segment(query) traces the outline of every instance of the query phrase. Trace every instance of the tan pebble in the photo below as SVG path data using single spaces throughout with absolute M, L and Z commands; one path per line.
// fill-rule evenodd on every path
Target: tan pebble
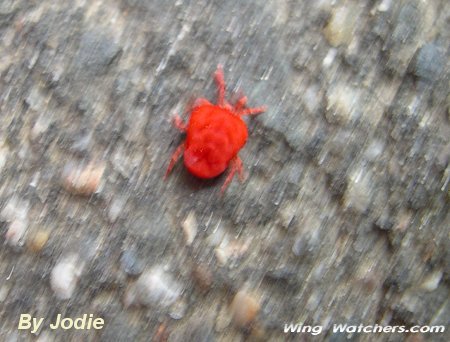
M 38 230 L 34 235 L 29 241 L 28 246 L 31 251 L 37 253 L 41 251 L 43 249 L 47 242 L 49 237 L 49 232 L 45 230 Z
M 170 333 L 165 322 L 162 322 L 157 329 L 155 334 L 153 337 L 152 341 L 157 342 L 164 342 L 168 341 Z
M 331 17 L 323 31 L 326 38 L 330 45 L 336 47 L 342 44 L 350 44 L 354 36 L 354 31 L 358 14 L 357 7 L 347 4 L 340 7 L 336 8 L 333 12 Z
M 96 164 L 92 163 L 85 165 L 76 165 L 72 162 L 67 164 L 64 168 L 62 178 L 62 184 L 65 189 L 70 192 L 77 195 L 89 196 L 97 191 L 101 181 L 105 168 L 105 164 L 103 163 Z
M 258 314 L 260 309 L 260 305 L 258 300 L 251 294 L 245 291 L 241 290 L 235 296 L 233 300 L 231 305 L 231 309 L 233 317 L 233 322 L 238 326 L 242 328 L 248 327 L 255 319 Z
M 252 326 L 251 333 L 252 340 L 257 341 L 267 341 L 267 332 L 261 324 L 256 323 Z
M 207 266 L 203 264 L 199 264 L 194 267 L 192 271 L 192 276 L 195 282 L 195 283 L 201 291 L 201 292 L 206 293 L 209 291 L 212 285 L 213 281 L 213 275 L 211 271 Z

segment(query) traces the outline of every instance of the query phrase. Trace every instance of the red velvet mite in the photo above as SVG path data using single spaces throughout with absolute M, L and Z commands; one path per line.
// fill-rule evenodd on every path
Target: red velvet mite
M 167 177 L 182 154 L 184 158 L 184 163 L 189 172 L 198 177 L 204 179 L 217 177 L 230 167 L 229 173 L 221 189 L 224 191 L 237 171 L 242 181 L 243 177 L 242 161 L 237 154 L 246 143 L 248 135 L 247 126 L 241 116 L 259 114 L 265 111 L 266 107 L 246 108 L 247 96 L 240 97 L 233 106 L 225 98 L 225 86 L 223 68 L 219 65 L 214 75 L 218 93 L 217 104 L 213 104 L 203 98 L 199 98 L 194 102 L 188 124 L 185 124 L 179 116 L 175 116 L 174 125 L 182 132 L 186 133 L 186 138 L 173 154 L 166 172 Z

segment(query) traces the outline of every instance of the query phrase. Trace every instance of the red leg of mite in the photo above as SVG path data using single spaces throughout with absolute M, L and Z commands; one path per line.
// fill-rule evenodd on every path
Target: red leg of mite
M 247 115 L 256 115 L 264 112 L 268 109 L 267 108 L 266 106 L 262 106 L 260 107 L 243 109 L 237 112 L 237 114 L 242 116 Z
M 226 189 L 236 173 L 237 172 L 238 172 L 240 180 L 243 181 L 244 177 L 243 173 L 243 169 L 242 160 L 238 157 L 240 156 L 237 156 L 233 158 L 233 159 L 230 163 L 230 170 L 224 183 L 222 187 L 221 188 L 221 193 L 223 193 Z
M 247 102 L 247 98 L 246 96 L 242 96 L 242 97 L 238 99 L 235 105 L 234 109 L 236 112 L 240 112 L 245 107 Z
M 174 120 L 173 118 L 173 123 L 176 128 L 180 131 L 184 133 L 187 129 L 187 125 L 185 124 L 179 115 L 175 115 Z
M 240 182 L 243 182 L 245 177 L 244 176 L 244 170 L 242 161 L 238 156 L 236 157 L 237 169 Z
M 184 151 L 185 145 L 184 141 L 182 144 L 180 144 L 172 155 L 169 165 L 166 171 L 165 176 L 164 178 L 166 179 L 178 160 L 181 156 Z
M 225 84 L 223 70 L 222 66 L 219 64 L 215 73 L 215 80 L 217 87 L 218 94 L 217 105 L 223 107 L 225 104 Z

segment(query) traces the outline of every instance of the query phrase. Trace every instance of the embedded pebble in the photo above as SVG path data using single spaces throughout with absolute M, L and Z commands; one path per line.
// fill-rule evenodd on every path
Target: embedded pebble
M 7 297 L 9 292 L 10 292 L 10 287 L 5 284 L 0 287 L 0 303 L 5 301 Z
M 16 219 L 25 220 L 28 214 L 29 207 L 28 203 L 22 201 L 15 197 L 11 197 L 0 213 L 0 218 L 5 221 L 10 222 Z
M 373 181 L 370 172 L 363 169 L 359 169 L 354 172 L 350 175 L 348 185 L 346 190 L 344 194 L 344 207 L 349 208 L 355 209 L 357 211 L 362 213 L 366 211 L 370 204 L 372 196 L 371 191 L 372 186 L 373 188 Z
M 429 292 L 433 291 L 437 289 L 442 278 L 443 274 L 442 270 L 438 270 L 434 272 L 433 272 L 425 277 L 420 287 L 422 289 Z
M 374 139 L 368 146 L 365 150 L 364 152 L 364 156 L 367 160 L 372 162 L 376 160 L 379 156 L 380 157 L 383 152 L 385 146 L 384 145 L 382 141 Z
M 112 156 L 111 161 L 112 167 L 122 176 L 127 179 L 131 178 L 134 172 L 139 169 L 144 157 L 144 154 L 138 151 L 133 151 L 131 154 L 123 145 L 117 145 L 115 152 Z M 131 132 L 137 136 L 136 130 L 130 129 Z
M 0 173 L 6 164 L 9 152 L 9 150 L 6 145 L 0 144 Z
M 206 293 L 210 290 L 213 282 L 213 275 L 210 269 L 207 265 L 203 264 L 198 264 L 193 268 L 192 272 L 192 276 L 194 280 L 195 283 L 201 291 L 201 292 Z
M 143 263 L 139 259 L 135 252 L 132 250 L 125 250 L 122 254 L 120 258 L 120 262 L 121 266 L 125 273 L 126 273 L 131 276 L 136 276 L 140 275 L 143 271 L 144 267 Z
M 387 12 L 390 8 L 392 5 L 392 0 L 382 0 L 378 6 L 377 9 L 379 12 Z
M 236 259 L 242 257 L 246 252 L 250 246 L 250 242 L 248 241 L 243 242 L 238 240 L 228 241 L 226 238 L 220 245 L 220 246 L 215 249 L 215 254 L 218 261 L 221 265 L 225 265 L 229 259 Z
M 417 43 L 427 30 L 427 25 L 432 25 L 428 18 L 433 10 L 433 6 L 429 6 L 425 2 L 418 0 L 410 0 L 403 3 L 399 3 L 400 11 L 389 11 L 392 13 L 389 20 L 389 24 L 390 28 L 388 37 L 386 39 L 385 48 L 388 56 L 385 65 L 387 71 L 403 75 L 407 69 L 417 49 Z
M 226 240 L 226 235 L 227 235 L 223 228 L 222 228 L 218 226 L 208 237 L 206 240 L 209 246 L 216 247 L 220 245 L 225 238 Z
M 166 307 L 170 306 L 172 304 L 180 297 L 182 288 L 180 284 L 173 279 L 171 275 L 165 272 L 162 267 L 156 266 L 141 274 L 136 283 L 130 286 L 125 293 L 124 302 L 126 307 L 133 305 L 155 306 Z
M 330 19 L 327 25 L 324 29 L 324 34 L 327 40 L 332 46 L 336 47 L 342 44 L 350 44 L 354 36 L 354 32 L 356 21 L 358 17 L 357 12 L 357 8 L 349 3 L 347 3 L 339 7 L 334 10 Z
M 0 219 L 4 221 L 8 222 L 8 229 L 5 235 L 5 239 L 6 243 L 13 247 L 23 246 L 24 239 L 28 226 L 28 219 L 27 217 L 29 208 L 28 203 L 19 200 L 15 197 L 12 197 L 7 203 L 0 213 Z
M 89 134 L 85 134 L 75 137 L 75 138 L 71 146 L 70 145 L 70 150 L 77 154 L 81 156 L 86 155 L 89 151 L 89 149 L 92 144 L 92 135 L 90 132 Z
M 110 204 L 107 212 L 108 218 L 111 223 L 114 223 L 119 217 L 122 212 L 124 207 L 126 204 L 127 200 L 126 198 L 122 196 L 118 196 L 113 199 Z
M 422 17 L 426 13 L 422 12 L 421 14 L 421 8 L 419 0 L 414 0 L 409 2 L 404 3 L 400 10 L 395 22 L 394 23 L 394 28 L 392 32 L 392 38 L 397 44 L 401 44 L 410 43 L 414 39 L 421 27 Z
M 319 86 L 315 85 L 312 85 L 308 87 L 303 95 L 303 101 L 306 107 L 310 113 L 315 113 L 319 107 L 321 103 L 322 99 L 322 97 L 320 94 L 320 90 Z
M 292 247 L 292 251 L 296 256 L 300 257 L 304 257 L 311 253 L 318 248 L 320 242 L 318 230 L 312 230 L 314 231 L 309 231 L 299 235 L 295 240 Z
M 34 124 L 30 132 L 30 139 L 33 141 L 37 141 L 49 128 L 52 122 L 51 119 L 45 116 L 42 116 L 38 118 L 38 119 Z
M 329 68 L 333 63 L 337 54 L 338 50 L 335 48 L 331 48 L 325 57 L 322 62 L 322 66 L 325 68 Z
M 87 196 L 91 195 L 97 191 L 99 187 L 105 168 L 106 167 L 104 163 L 100 163 L 96 164 L 92 163 L 85 165 L 78 165 L 73 162 L 68 162 L 63 170 L 62 177 L 62 183 L 64 188 L 69 192 L 73 194 Z
M 30 107 L 30 109 L 37 112 L 45 108 L 47 100 L 45 94 L 41 88 L 37 87 L 33 87 L 30 91 L 28 95 L 25 99 L 25 103 Z M 43 131 L 47 130 L 46 129 L 45 127 Z M 48 125 L 45 126 L 48 127 Z
M 437 81 L 441 77 L 444 70 L 445 62 L 445 53 L 443 49 L 435 43 L 427 43 L 421 47 L 418 51 L 416 55 L 414 66 L 414 74 L 420 78 L 431 83 Z
M 61 258 L 58 262 L 53 268 L 51 272 L 50 279 L 50 283 L 51 287 L 55 294 L 59 299 L 64 300 L 71 298 L 75 290 L 83 269 L 83 263 L 81 263 L 76 255 L 71 254 Z
M 362 114 L 357 109 L 359 108 L 360 92 L 356 89 L 345 84 L 336 84 L 327 90 L 326 97 L 327 104 L 325 116 L 327 121 L 331 124 L 338 124 L 345 125 L 357 119 Z
M 74 67 L 77 72 L 81 74 L 76 77 L 82 77 L 86 75 L 101 75 L 105 73 L 114 59 L 119 55 L 121 49 L 119 45 L 115 42 L 113 38 L 105 34 L 99 30 L 91 30 L 83 33 L 81 37 L 78 51 L 74 59 Z
M 172 305 L 171 310 L 169 313 L 169 315 L 172 319 L 177 320 L 178 320 L 182 319 L 185 315 L 187 311 L 188 307 L 187 303 L 183 300 L 178 300 Z
M 194 212 L 190 212 L 182 224 L 182 228 L 184 233 L 185 241 L 187 246 L 190 246 L 194 240 L 197 233 L 197 228 L 198 226 L 196 218 Z
M 7 231 L 5 235 L 5 239 L 7 243 L 11 246 L 15 247 L 23 245 L 24 239 L 28 224 L 27 221 L 19 219 L 15 219 L 10 223 Z
M 260 310 L 260 304 L 258 299 L 254 295 L 243 290 L 239 290 L 241 291 L 237 292 L 231 304 L 231 310 L 233 318 L 233 322 L 238 326 L 242 328 L 246 328 L 254 321 Z
M 49 236 L 49 232 L 45 230 L 39 230 L 34 234 L 28 242 L 28 246 L 30 250 L 36 253 L 40 252 L 45 246 L 48 240 Z

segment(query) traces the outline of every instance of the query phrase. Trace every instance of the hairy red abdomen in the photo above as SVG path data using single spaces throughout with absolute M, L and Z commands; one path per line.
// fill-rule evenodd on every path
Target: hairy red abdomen
M 203 104 L 193 108 L 187 130 L 187 135 L 184 156 L 184 164 L 189 171 L 196 176 L 202 178 L 213 178 L 225 171 L 231 161 L 245 144 L 248 136 L 247 127 L 244 121 L 237 115 L 228 109 L 211 104 Z

